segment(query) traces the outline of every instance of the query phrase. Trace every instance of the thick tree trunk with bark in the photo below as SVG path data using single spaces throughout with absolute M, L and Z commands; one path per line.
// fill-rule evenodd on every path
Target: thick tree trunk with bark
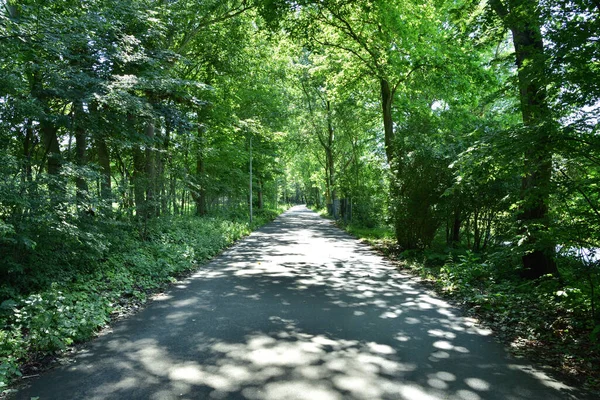
M 490 5 L 511 31 L 514 43 L 519 85 L 521 107 L 524 125 L 529 128 L 530 140 L 531 144 L 525 152 L 524 169 L 521 192 L 522 204 L 518 218 L 523 232 L 529 237 L 527 243 L 533 248 L 522 257 L 526 276 L 536 278 L 546 274 L 559 274 L 554 260 L 555 245 L 546 240 L 541 242 L 540 237 L 548 227 L 548 206 L 551 188 L 552 154 L 549 143 L 553 124 L 547 102 L 545 87 L 545 59 L 543 38 L 539 24 L 538 5 L 536 0 L 509 0 L 505 2 L 498 0 L 491 0 Z
M 58 130 L 56 126 L 51 122 L 47 120 L 41 121 L 41 132 L 47 160 L 47 172 L 51 175 L 58 176 L 62 165 L 62 158 L 57 134 Z

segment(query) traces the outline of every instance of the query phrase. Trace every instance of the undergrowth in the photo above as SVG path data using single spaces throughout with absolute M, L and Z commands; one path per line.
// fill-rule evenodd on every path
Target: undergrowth
M 90 339 L 103 327 L 133 304 L 143 304 L 149 295 L 162 289 L 219 252 L 257 227 L 274 219 L 284 209 L 276 210 L 258 210 L 251 227 L 243 213 L 224 215 L 209 218 L 189 217 L 163 217 L 153 220 L 146 226 L 143 241 L 140 237 L 138 227 L 116 223 L 104 228 L 102 239 L 103 249 L 89 249 L 96 257 L 83 256 L 89 263 L 88 268 L 70 268 L 63 265 L 43 265 L 26 275 L 27 268 L 22 268 L 20 276 L 21 283 L 17 288 L 5 281 L 0 286 L 0 350 L 0 391 L 26 371 L 29 366 L 44 358 L 61 352 L 76 343 Z M 47 248 L 42 241 L 36 250 L 38 258 L 46 254 L 55 262 L 49 254 L 57 249 Z M 61 255 L 66 263 L 74 263 L 65 255 Z M 72 254 L 71 258 L 78 258 L 79 254 Z M 27 292 L 25 288 L 38 289 Z
M 398 262 L 398 267 L 419 276 L 439 293 L 459 305 L 494 331 L 496 337 L 510 348 L 513 354 L 520 355 L 551 368 L 572 384 L 584 387 L 593 391 L 600 391 L 600 328 L 592 303 L 595 294 L 580 276 L 571 276 L 569 271 L 576 271 L 572 264 L 577 261 L 565 256 L 558 260 L 561 270 L 561 278 L 546 276 L 536 280 L 526 280 L 519 277 L 517 265 L 501 250 L 493 254 L 477 254 L 466 250 L 428 251 L 401 252 L 394 240 L 380 229 L 354 228 L 350 226 L 346 230 L 369 243 L 389 258 Z

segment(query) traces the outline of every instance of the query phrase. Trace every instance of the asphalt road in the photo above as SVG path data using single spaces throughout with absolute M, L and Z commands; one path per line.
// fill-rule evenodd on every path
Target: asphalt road
M 273 222 L 240 242 L 134 316 L 115 325 L 110 333 L 97 338 L 69 364 L 45 373 L 16 395 L 20 399 L 158 399 L 340 400 L 345 399 L 377 400 L 486 399 L 516 400 L 584 398 L 571 388 L 549 378 L 523 361 L 512 358 L 493 339 L 490 332 L 463 316 L 461 312 L 422 287 L 410 277 L 399 272 L 368 248 L 304 207 L 298 205 Z

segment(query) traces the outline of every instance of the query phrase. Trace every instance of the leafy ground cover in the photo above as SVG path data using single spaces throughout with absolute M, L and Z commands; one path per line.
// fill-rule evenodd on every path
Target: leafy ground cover
M 38 268 L 31 276 L 21 275 L 21 279 L 25 280 L 22 287 L 33 287 L 44 288 L 28 293 L 2 285 L 0 292 L 5 296 L 0 302 L 0 389 L 5 388 L 20 377 L 36 373 L 58 355 L 66 351 L 74 344 L 88 340 L 113 320 L 142 306 L 152 294 L 162 291 L 170 284 L 194 270 L 201 264 L 256 228 L 274 219 L 284 208 L 277 210 L 258 210 L 251 227 L 244 212 L 207 218 L 191 217 L 165 217 L 152 220 L 145 228 L 143 240 L 138 233 L 139 227 L 128 225 L 119 226 L 113 225 L 112 230 L 104 235 L 104 250 L 100 252 L 98 260 L 87 270 L 64 268 L 62 274 L 56 272 L 62 266 L 48 265 L 42 277 Z M 36 251 L 42 253 L 52 251 L 41 242 Z M 35 279 L 36 285 L 28 281 Z M 13 295 L 6 299 L 6 293 Z
M 548 276 L 535 280 L 525 280 L 520 278 L 503 251 L 493 254 L 481 255 L 463 250 L 401 252 L 390 229 L 382 228 L 371 229 L 346 226 L 348 232 L 368 243 L 393 262 L 401 269 L 421 278 L 424 283 L 493 330 L 496 338 L 505 345 L 513 355 L 525 357 L 569 384 L 600 393 L 600 327 L 594 324 L 590 291 L 580 276 L 571 276 L 568 271 L 578 270 L 571 265 L 575 261 L 567 257 L 558 260 L 561 271 L 561 279 Z

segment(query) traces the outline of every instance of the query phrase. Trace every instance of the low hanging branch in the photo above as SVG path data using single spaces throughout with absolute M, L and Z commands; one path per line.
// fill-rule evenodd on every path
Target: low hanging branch
M 212 18 L 208 18 L 201 21 L 191 30 L 186 33 L 182 41 L 177 50 L 181 53 L 193 40 L 200 32 L 202 30 L 212 25 L 220 23 L 236 17 L 256 7 L 253 4 L 249 4 L 247 0 L 243 0 L 241 4 L 237 7 L 235 7 L 216 17 Z
M 587 202 L 591 209 L 598 218 L 600 218 L 600 211 L 593 203 L 593 202 L 580 186 L 576 184 L 575 188 L 584 198 L 586 202 Z M 559 169 L 559 172 L 569 181 L 574 182 L 574 180 L 570 177 L 561 169 Z

